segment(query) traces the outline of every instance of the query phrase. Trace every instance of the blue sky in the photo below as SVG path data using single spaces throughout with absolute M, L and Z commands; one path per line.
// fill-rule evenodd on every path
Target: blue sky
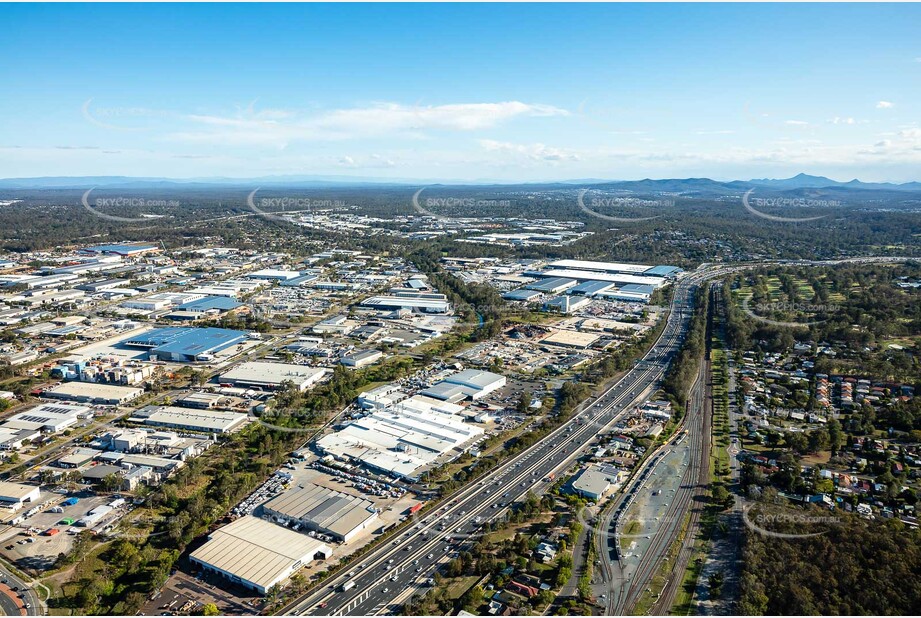
M 0 177 L 63 175 L 202 176 L 331 175 L 431 180 L 537 180 L 706 176 L 721 179 L 788 176 L 801 172 L 878 181 L 921 181 L 921 5 L 355 5 L 0 5 L 4 34 L 0 42 Z

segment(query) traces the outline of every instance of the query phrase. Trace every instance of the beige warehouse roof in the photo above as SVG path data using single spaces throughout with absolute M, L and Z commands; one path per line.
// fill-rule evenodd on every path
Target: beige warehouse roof
M 36 486 L 0 481 L 0 497 L 9 498 L 16 500 L 21 500 L 27 497 L 39 488 Z
M 321 551 L 327 556 L 331 555 L 331 548 L 318 540 L 276 524 L 251 516 L 245 516 L 212 533 L 205 544 L 191 554 L 191 558 L 266 589 L 284 579 L 298 562 L 309 562 L 317 552 Z

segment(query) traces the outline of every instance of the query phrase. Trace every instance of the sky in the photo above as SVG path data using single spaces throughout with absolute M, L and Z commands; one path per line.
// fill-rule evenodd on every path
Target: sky
M 906 182 L 921 177 L 921 5 L 566 5 L 322 4 L 302 5 L 42 5 L 0 4 L 0 177 L 112 175 L 185 178 L 289 175 L 439 181 L 531 181 L 705 177 L 723 180 L 791 176 L 802 172 L 846 180 Z

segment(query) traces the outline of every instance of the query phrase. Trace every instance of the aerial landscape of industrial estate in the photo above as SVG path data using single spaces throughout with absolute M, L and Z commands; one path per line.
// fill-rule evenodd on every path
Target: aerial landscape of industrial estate
M 1 6 L 10 26 L 0 76 L 11 88 L 0 100 L 0 484 L 0 615 L 334 616 L 917 615 L 921 602 L 921 139 L 918 87 L 898 77 L 921 68 L 921 57 L 895 62 L 917 43 L 918 8 L 693 7 L 364 5 Z M 857 28 L 886 33 L 879 49 L 829 53 L 823 34 Z M 754 45 L 801 21 L 819 30 L 784 47 Z M 770 67 L 812 65 L 816 86 Z M 633 89 L 604 115 L 600 98 L 624 84 Z M 749 93 L 732 90 L 753 65 L 763 73 Z M 692 107 L 716 91 L 710 116 Z M 148 45 L 115 47 L 112 32 Z M 421 85 L 418 97 L 402 90 L 406 74 Z M 595 70 L 572 95 L 559 86 L 585 76 Z M 441 58 L 442 47 L 463 51 L 465 60 Z

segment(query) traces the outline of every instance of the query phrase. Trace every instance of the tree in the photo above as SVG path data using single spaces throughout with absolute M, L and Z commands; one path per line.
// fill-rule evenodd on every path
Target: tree
M 202 606 L 201 615 L 206 616 L 217 616 L 221 613 L 215 603 L 207 603 Z

